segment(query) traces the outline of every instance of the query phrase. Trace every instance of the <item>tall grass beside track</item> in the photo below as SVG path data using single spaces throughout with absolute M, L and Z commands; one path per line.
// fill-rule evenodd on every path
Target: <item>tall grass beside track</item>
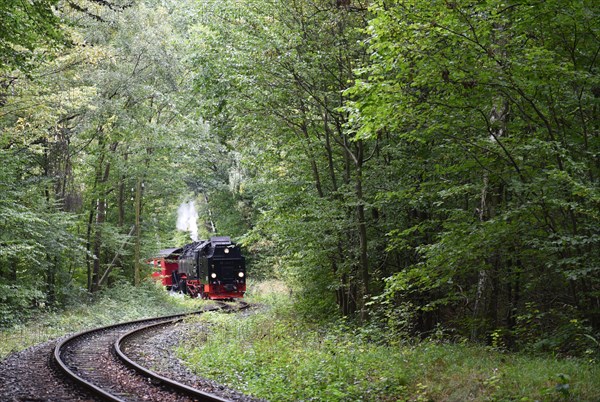
M 296 317 L 288 292 L 278 284 L 279 292 L 263 292 L 249 299 L 265 306 L 246 316 L 211 313 L 189 319 L 202 321 L 209 330 L 191 336 L 186 344 L 179 347 L 178 354 L 198 375 L 210 378 L 246 393 L 273 401 L 354 401 L 359 400 L 382 401 L 600 401 L 600 366 L 598 362 L 575 359 L 560 360 L 549 357 L 536 357 L 519 354 L 509 354 L 481 346 L 445 343 L 430 341 L 419 342 L 371 343 L 364 331 L 339 320 L 318 324 L 305 323 Z
M 181 297 L 172 297 L 161 287 L 149 281 L 137 288 L 127 283 L 121 283 L 98 294 L 94 299 L 57 311 L 50 311 L 42 309 L 33 314 L 33 318 L 8 328 L 0 328 L 0 361 L 4 359 L 8 354 L 25 349 L 30 346 L 71 333 L 77 332 L 106 325 L 132 320 L 186 312 L 200 309 L 205 302 Z

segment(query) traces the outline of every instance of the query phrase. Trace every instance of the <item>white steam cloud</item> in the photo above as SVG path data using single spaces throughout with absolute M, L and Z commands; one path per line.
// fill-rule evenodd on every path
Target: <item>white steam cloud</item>
M 197 223 L 198 215 L 196 210 L 194 201 L 189 201 L 181 204 L 178 209 L 177 228 L 179 230 L 189 232 L 191 237 L 192 241 L 198 241 L 198 230 Z

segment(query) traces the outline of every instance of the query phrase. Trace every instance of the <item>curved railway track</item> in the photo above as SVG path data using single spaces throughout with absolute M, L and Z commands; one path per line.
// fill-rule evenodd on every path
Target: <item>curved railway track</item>
M 221 397 L 190 387 L 162 376 L 140 365 L 125 355 L 121 346 L 130 339 L 134 338 L 145 332 L 164 326 L 171 325 L 189 314 L 180 314 L 169 316 L 121 323 L 78 333 L 57 344 L 54 350 L 54 359 L 58 369 L 79 386 L 85 388 L 95 396 L 105 400 L 122 402 L 141 401 L 228 401 Z M 190 314 L 198 314 L 208 311 L 220 310 L 229 311 L 242 309 L 249 305 L 242 302 L 238 307 L 219 302 L 217 307 Z

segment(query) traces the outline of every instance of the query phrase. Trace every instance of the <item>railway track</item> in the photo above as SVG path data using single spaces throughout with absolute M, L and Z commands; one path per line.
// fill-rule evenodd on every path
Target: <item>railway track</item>
M 148 401 L 226 401 L 229 400 L 188 386 L 160 375 L 130 359 L 123 350 L 123 345 L 144 333 L 174 324 L 190 314 L 181 314 L 169 316 L 135 321 L 112 325 L 76 334 L 57 344 L 54 350 L 54 360 L 59 371 L 70 378 L 76 385 L 82 387 L 100 399 L 119 402 Z M 205 311 L 216 310 L 229 311 L 242 309 L 249 305 L 242 302 L 237 307 L 224 303 L 218 303 L 217 307 L 191 314 L 199 314 Z

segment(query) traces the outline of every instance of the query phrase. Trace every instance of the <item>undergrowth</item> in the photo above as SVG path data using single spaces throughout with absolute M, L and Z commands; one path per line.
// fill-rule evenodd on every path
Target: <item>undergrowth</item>
M 31 319 L 0 330 L 0 360 L 5 358 L 9 353 L 19 351 L 38 343 L 43 342 L 67 334 L 105 325 L 131 320 L 179 313 L 199 309 L 203 302 L 181 297 L 174 297 L 170 295 L 152 281 L 147 281 L 136 287 L 124 282 L 102 291 L 90 300 L 82 300 L 78 304 L 59 311 L 49 311 L 42 309 L 33 314 Z
M 352 401 L 356 400 L 379 401 L 517 401 L 600 401 L 600 368 L 597 363 L 578 359 L 560 360 L 550 357 L 536 357 L 519 354 L 510 354 L 480 346 L 424 341 L 419 342 L 373 343 L 371 334 L 365 335 L 364 330 L 341 319 L 318 324 L 302 321 L 294 312 L 294 307 L 285 291 L 253 299 L 263 307 L 246 316 L 211 313 L 190 319 L 202 321 L 209 330 L 190 338 L 186 344 L 179 347 L 178 353 L 197 374 L 252 395 L 274 401 L 316 400 L 321 401 Z

